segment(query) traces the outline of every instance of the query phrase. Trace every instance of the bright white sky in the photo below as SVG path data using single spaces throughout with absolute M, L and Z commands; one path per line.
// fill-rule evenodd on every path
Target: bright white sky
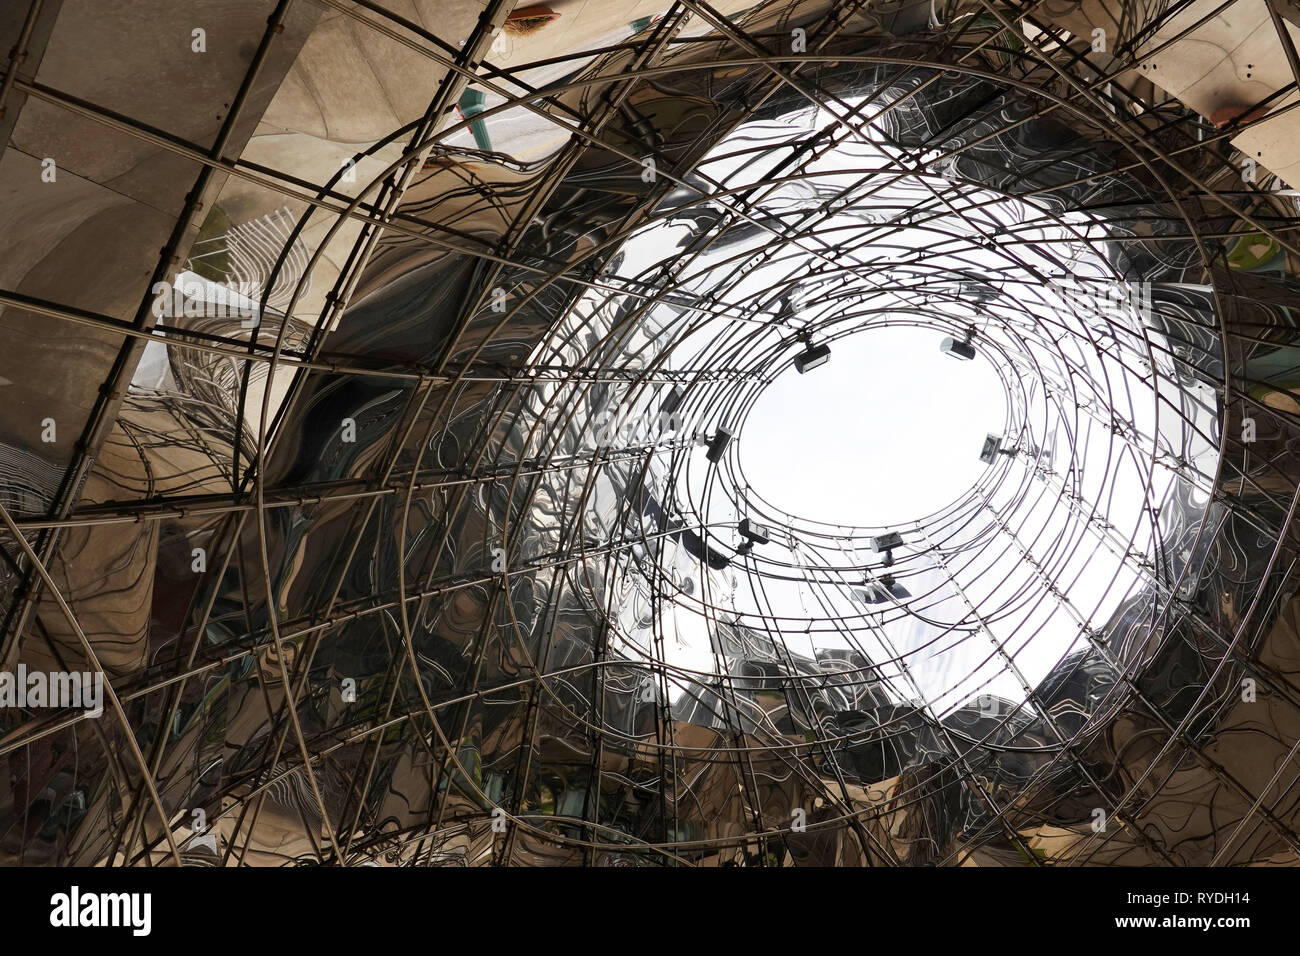
M 965 363 L 939 352 L 943 336 L 931 330 L 896 326 L 871 330 L 834 342 L 830 362 L 801 376 L 792 367 L 765 390 L 749 414 L 737 449 L 747 480 L 758 495 L 780 509 L 803 518 L 835 524 L 875 527 L 915 521 L 953 502 L 971 488 L 987 468 L 977 457 L 986 433 L 1001 434 L 1006 417 L 1005 394 L 995 371 L 983 357 Z

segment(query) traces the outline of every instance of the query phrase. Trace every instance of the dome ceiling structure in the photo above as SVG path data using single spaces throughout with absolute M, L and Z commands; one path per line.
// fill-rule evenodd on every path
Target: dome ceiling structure
M 1300 464 L 1299 14 L 1281 1 L 1139 2 L 556 0 L 546 7 L 471 0 L 214 0 L 21 3 L 0 11 L 0 136 L 0 396 L 0 860 L 9 865 L 758 866 L 1214 866 L 1300 863 L 1300 609 L 1295 598 Z M 72 673 L 83 692 L 77 707 L 55 700 Z

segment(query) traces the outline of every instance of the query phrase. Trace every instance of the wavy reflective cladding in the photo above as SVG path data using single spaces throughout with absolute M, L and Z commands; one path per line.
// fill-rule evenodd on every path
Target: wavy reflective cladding
M 330 250 L 363 249 L 305 319 L 275 277 L 290 267 L 302 298 L 329 290 L 285 231 L 267 285 L 284 311 L 249 330 L 230 318 L 169 318 L 158 386 L 129 388 L 67 516 L 57 502 L 78 473 L 26 433 L 5 436 L 3 502 L 29 544 L 5 535 L 5 666 L 90 669 L 88 645 L 121 701 L 97 721 L 13 708 L 1 713 L 0 858 L 9 864 L 762 865 L 1188 865 L 1296 862 L 1300 724 L 1295 587 L 1296 428 L 1294 199 L 1243 187 L 1226 145 L 1174 100 L 1133 111 L 1124 96 L 1072 80 L 1081 41 L 1056 47 L 1048 64 L 989 15 L 951 8 L 935 28 L 921 8 L 874 14 L 855 4 L 759 4 L 731 20 L 687 2 L 615 48 L 573 53 L 539 108 L 581 129 L 539 161 L 460 145 L 461 118 L 435 135 L 383 231 L 356 230 Z M 831 527 L 777 512 L 749 489 L 731 451 L 710 469 L 701 440 L 740 421 L 767 381 L 803 348 L 802 332 L 833 341 L 885 323 L 974 337 L 1009 389 L 1007 436 L 1021 442 L 957 503 L 908 527 L 888 569 L 907 595 L 863 607 L 852 592 L 886 573 L 867 541 L 885 529 Z M 1081 267 L 1152 290 L 1146 312 L 1065 318 L 1041 289 Z M 683 427 L 593 441 L 594 425 L 619 409 L 653 415 L 677 386 Z M 1264 268 L 1234 266 L 1227 252 L 1254 234 L 1279 244 Z M 394 198 L 387 171 L 366 178 L 366 214 Z M 745 516 L 771 529 L 771 541 L 740 550 L 736 521 Z M 296 223 L 314 245 L 333 217 L 304 205 Z M 754 56 L 787 44 L 794 26 L 806 28 L 809 56 Z M 32 359 L 17 387 L 51 368 Z M 75 332 L 46 316 L 43 336 Z M 38 554 L 67 606 L 33 566 Z

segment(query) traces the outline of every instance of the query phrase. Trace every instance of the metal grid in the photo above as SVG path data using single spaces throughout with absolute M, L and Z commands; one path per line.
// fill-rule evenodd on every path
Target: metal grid
M 68 666 L 108 674 L 104 721 L 23 713 L 0 743 L 18 784 L 4 824 L 4 850 L 14 862 L 526 864 L 1178 864 L 1284 860 L 1296 851 L 1295 686 L 1286 666 L 1296 498 L 1288 392 L 1289 280 L 1229 268 L 1227 248 L 1249 232 L 1294 256 L 1295 200 L 1241 180 L 1226 139 L 1176 102 L 1149 102 L 1120 83 L 1153 10 L 1102 67 L 1031 4 L 935 9 L 932 29 L 896 37 L 864 3 L 757 6 L 737 17 L 685 0 L 623 44 L 505 70 L 490 68 L 490 44 L 509 4 L 491 4 L 462 49 L 373 3 L 321 5 L 447 71 L 423 118 L 355 157 L 387 159 L 357 196 L 338 190 L 347 167 L 320 186 L 225 155 L 240 101 L 206 147 L 6 72 L 5 86 L 194 162 L 197 181 L 150 284 L 173 277 L 209 178 L 219 171 L 307 205 L 264 285 L 262 324 L 247 333 L 215 321 L 152 321 L 148 294 L 130 322 L 5 289 L 3 306 L 121 336 L 121 351 L 52 502 L 0 510 L 11 577 L 3 659 L 10 664 L 49 638 L 42 620 L 60 616 L 78 639 Z M 888 529 L 827 526 L 776 510 L 749 487 L 738 455 L 746 412 L 809 339 L 830 343 L 888 324 L 973 338 L 1005 383 L 1012 450 L 952 506 L 904 527 L 891 572 L 911 593 L 864 607 L 853 593 L 887 573 L 866 542 Z M 182 600 L 170 634 L 155 612 L 145 666 L 113 674 L 80 621 L 110 589 L 64 595 L 51 571 L 100 529 L 128 533 Z M 143 459 L 161 460 L 184 444 L 209 463 L 190 486 L 133 488 L 114 502 L 77 501 L 114 421 Z M 450 144 L 471 125 L 447 114 L 469 83 L 502 100 L 473 119 L 530 115 L 560 126 L 566 140 L 541 164 Z M 296 292 L 273 320 L 266 307 L 300 235 L 319 222 L 360 228 L 344 252 L 324 239 L 297 276 L 302 294 L 325 250 L 344 265 L 314 322 L 295 317 Z M 1152 289 L 1146 312 L 1061 302 L 1058 283 L 1081 277 L 1079 288 Z M 1051 621 L 1075 630 L 1047 677 L 1030 681 L 1016 660 Z M 126 387 L 145 342 L 167 347 L 174 386 L 147 392 Z M 684 426 L 629 437 L 600 430 L 616 412 L 653 421 L 675 387 Z M 711 667 L 682 667 L 669 646 L 677 619 L 706 622 Z M 276 5 L 240 92 L 250 90 L 291 3 Z M 683 240 L 632 272 L 618 258 L 677 229 Z M 774 542 L 739 551 L 735 526 L 743 515 L 775 529 Z M 182 585 L 164 562 L 187 564 L 191 546 L 205 548 L 208 569 Z M 722 425 L 741 436 L 714 466 L 700 448 Z M 1080 574 L 1101 566 L 1107 581 L 1093 604 L 1074 597 Z M 1203 830 L 1179 807 L 1192 798 L 1224 812 Z M 1244 765 L 1224 754 L 1244 733 L 1267 741 Z M 520 77 L 544 66 L 563 77 L 537 90 Z M 1001 676 L 1020 686 L 1019 698 L 989 690 Z M 794 25 L 806 31 L 807 49 L 787 53 Z

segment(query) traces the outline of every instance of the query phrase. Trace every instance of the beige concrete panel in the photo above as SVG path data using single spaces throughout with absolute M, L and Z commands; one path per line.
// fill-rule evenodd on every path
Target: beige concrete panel
M 101 124 L 44 101 L 29 99 L 12 133 L 11 147 L 39 159 L 52 158 L 60 171 L 97 183 L 130 200 L 149 205 L 174 219 L 201 168 L 193 159 L 155 147 L 125 133 L 107 128 Z
M 1170 93 L 1203 116 L 1225 121 L 1236 108 L 1244 109 L 1295 81 L 1264 0 L 1241 0 L 1138 68 L 1142 76 Z M 1234 146 L 1293 187 L 1300 180 L 1300 159 L 1295 155 L 1294 144 L 1300 137 L 1300 112 L 1295 111 L 1257 123 L 1232 140 Z M 1216 8 L 1215 0 L 1197 0 L 1167 23 L 1137 49 L 1141 56 L 1168 42 Z M 1297 101 L 1294 93 L 1270 105 L 1270 112 Z M 1293 43 L 1300 44 L 1300 28 L 1283 21 Z
M 65 0 L 39 74 L 40 82 L 206 146 L 213 141 L 266 28 L 269 7 L 263 0 L 197 0 L 183 4 L 134 0 Z M 192 29 L 206 30 L 206 53 L 192 52 Z

